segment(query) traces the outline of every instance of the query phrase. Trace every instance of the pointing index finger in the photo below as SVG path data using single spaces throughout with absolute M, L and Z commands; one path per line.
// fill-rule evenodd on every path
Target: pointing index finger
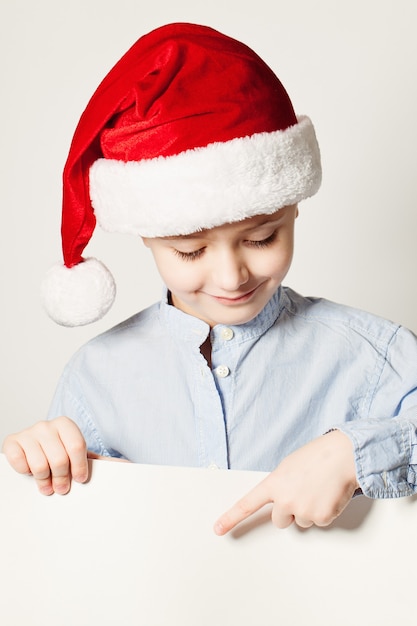
M 214 525 L 214 532 L 218 535 L 224 535 L 234 528 L 235 526 L 249 517 L 267 504 L 271 503 L 272 499 L 268 491 L 268 476 L 242 498 L 238 501 L 226 512 L 218 519 Z

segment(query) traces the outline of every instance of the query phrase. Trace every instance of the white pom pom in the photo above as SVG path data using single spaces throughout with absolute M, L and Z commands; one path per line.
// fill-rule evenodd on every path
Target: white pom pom
M 114 278 L 108 269 L 99 260 L 92 258 L 88 258 L 76 266 L 69 268 L 62 264 L 55 265 L 48 271 L 42 284 L 41 292 L 43 304 L 49 316 L 57 323 L 66 326 L 79 326 L 88 324 L 101 318 L 105 315 L 112 305 L 115 297 L 116 289 Z

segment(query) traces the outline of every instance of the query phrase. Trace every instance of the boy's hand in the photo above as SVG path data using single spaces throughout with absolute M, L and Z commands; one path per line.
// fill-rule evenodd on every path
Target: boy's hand
M 12 467 L 19 473 L 33 475 L 41 493 L 45 495 L 50 495 L 54 493 L 65 494 L 70 490 L 71 478 L 77 482 L 85 482 L 88 478 L 87 450 L 85 441 L 77 425 L 67 417 L 60 417 L 53 420 L 40 422 L 22 432 L 10 435 L 4 440 L 3 451 Z
M 268 503 L 273 503 L 272 514 L 272 521 L 279 528 L 285 528 L 294 522 L 300 527 L 305 528 L 315 525 L 320 526 L 327 526 L 342 512 L 349 502 L 358 486 L 356 476 L 352 445 L 348 436 L 339 431 L 333 431 L 310 442 L 284 459 L 278 467 L 227 512 L 221 516 L 214 526 L 216 534 L 223 535 L 232 529 L 239 523 Z

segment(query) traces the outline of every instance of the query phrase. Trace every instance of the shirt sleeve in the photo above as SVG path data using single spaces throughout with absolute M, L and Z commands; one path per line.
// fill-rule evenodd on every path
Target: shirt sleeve
M 76 423 L 83 435 L 87 445 L 88 450 L 103 456 L 120 456 L 107 449 L 88 411 L 87 404 L 83 399 L 81 387 L 78 385 L 76 377 L 72 374 L 70 366 L 67 366 L 62 375 L 58 383 L 47 417 L 48 421 L 60 416 L 66 416 Z
M 371 390 L 372 396 L 369 414 L 366 418 L 335 426 L 349 436 L 353 444 L 358 482 L 364 494 L 372 498 L 386 498 L 408 496 L 417 493 L 417 338 L 409 331 L 400 327 L 389 342 L 380 375 Z

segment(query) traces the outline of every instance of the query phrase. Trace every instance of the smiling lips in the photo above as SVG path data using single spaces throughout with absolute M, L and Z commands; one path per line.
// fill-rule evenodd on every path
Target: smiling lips
M 225 297 L 219 296 L 210 296 L 218 302 L 224 304 L 230 304 L 228 305 L 239 304 L 248 301 L 257 290 L 259 286 L 258 286 L 251 290 L 252 291 L 247 292 L 243 295 L 232 298 Z

